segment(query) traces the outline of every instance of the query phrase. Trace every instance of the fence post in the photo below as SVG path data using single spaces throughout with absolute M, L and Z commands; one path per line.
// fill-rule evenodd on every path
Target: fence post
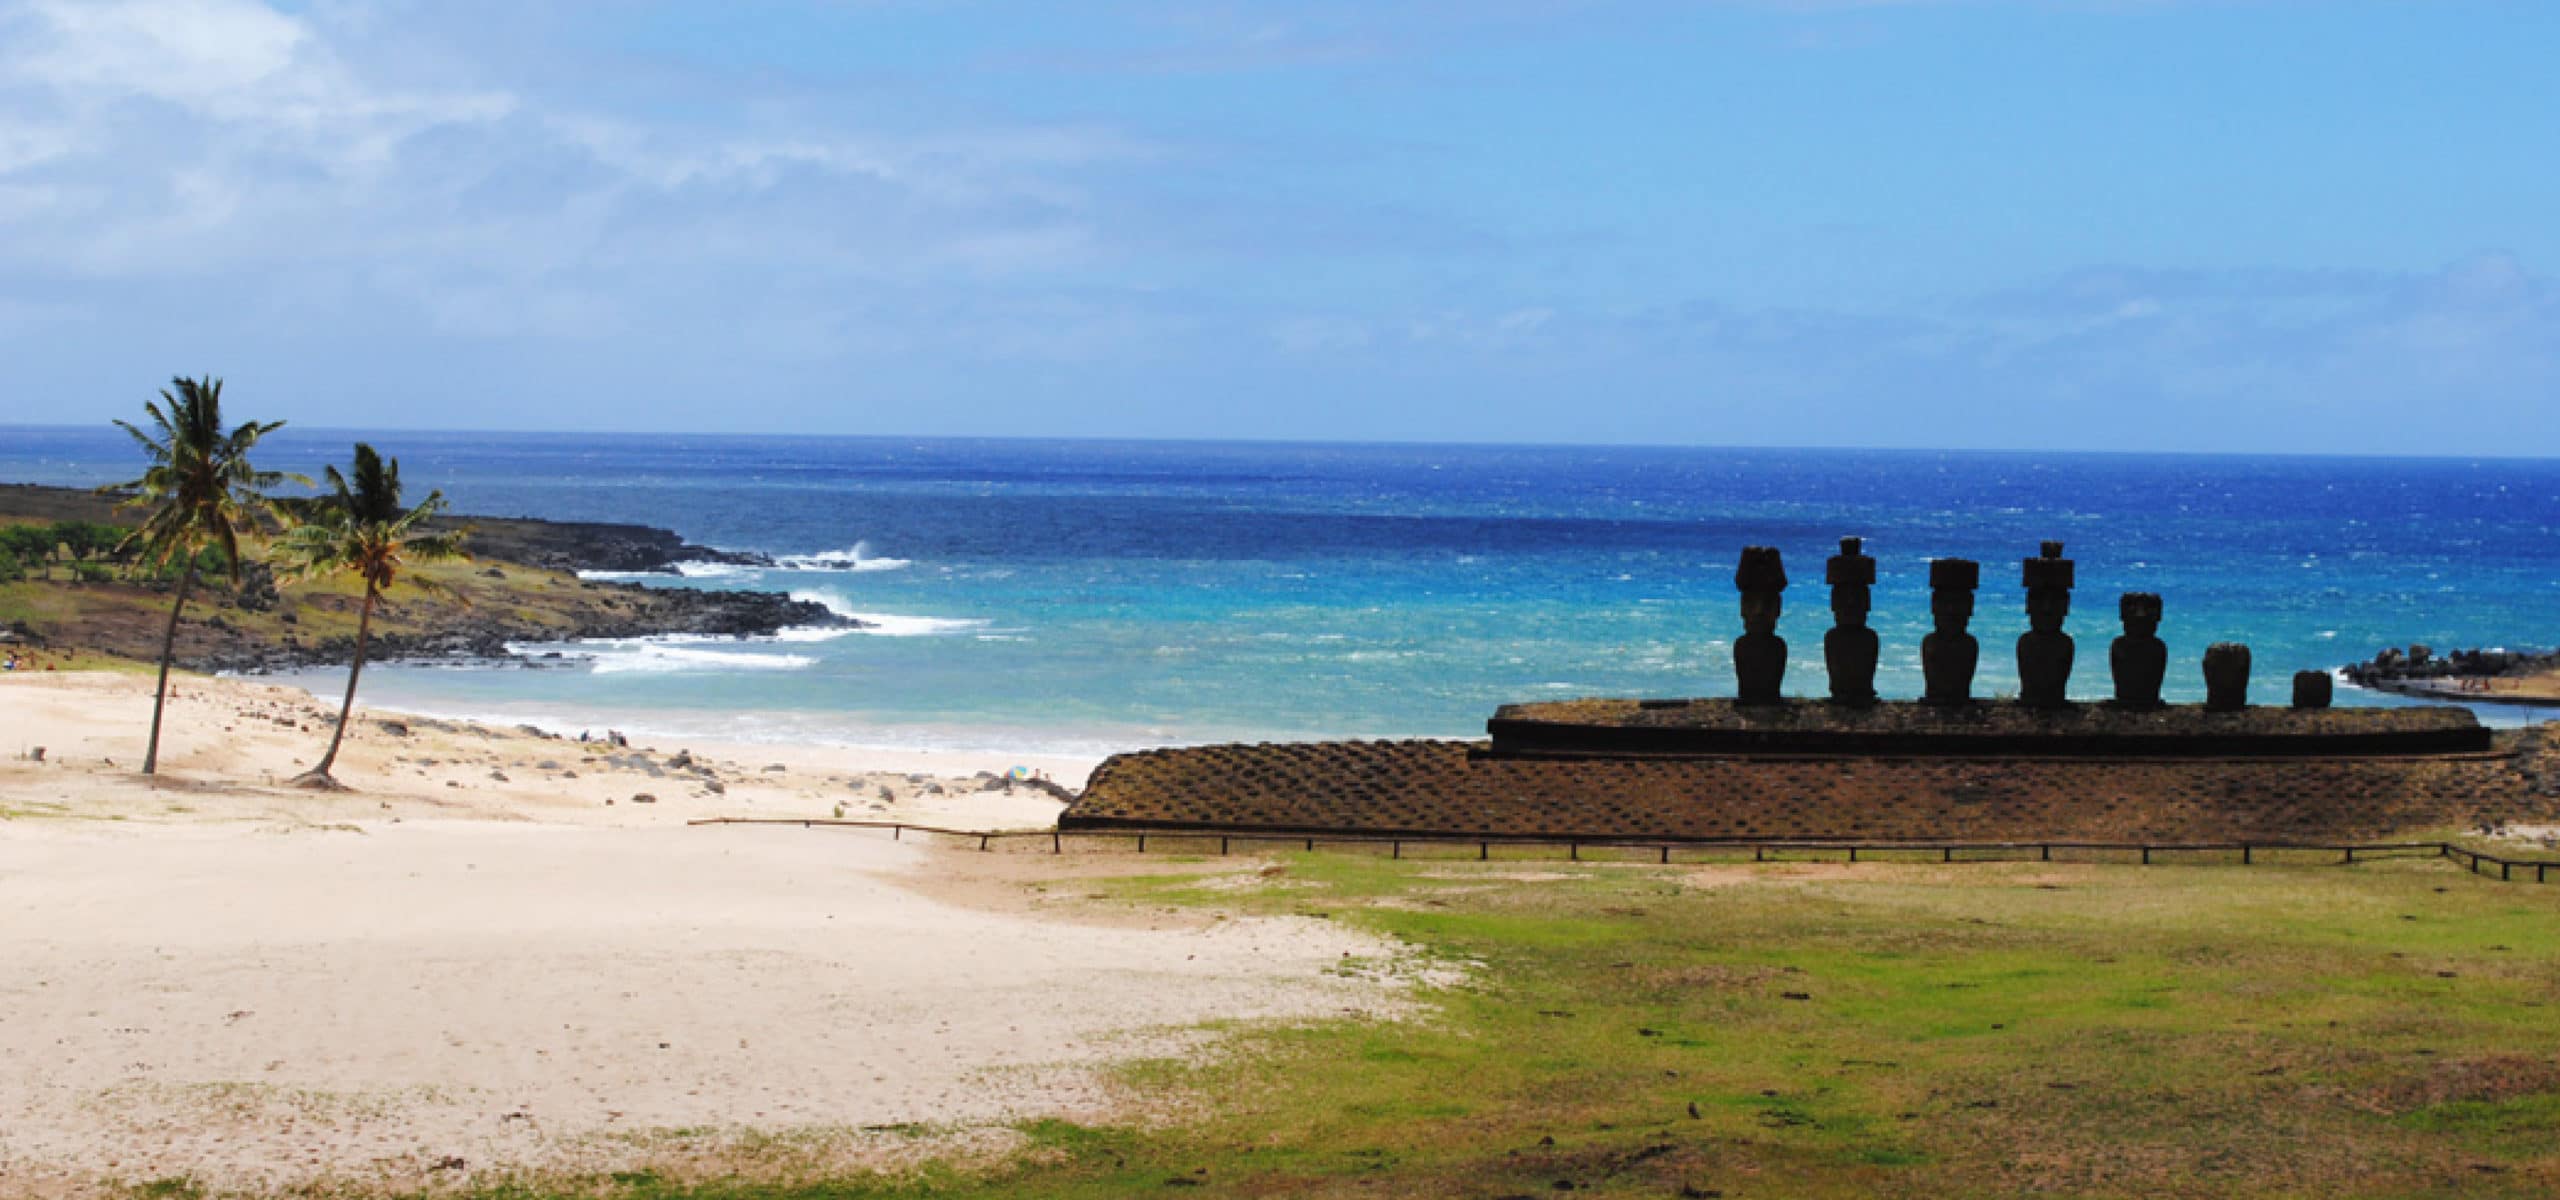
M 1755 844 L 1753 848 L 1754 850 L 1754 859 L 1755 863 L 1765 861 L 1765 847 Z
M 1142 833 L 1137 836 L 1137 852 L 1143 854 L 1146 847 L 1146 835 Z
M 893 824 L 893 841 L 897 841 L 902 840 L 903 825 L 897 824 Z
M 1951 846 L 1942 848 L 1942 862 L 1949 863 L 1953 863 L 1953 856 L 1954 850 Z
M 2511 871 L 2512 863 L 2501 859 L 2501 881 L 2511 881 Z
M 2343 849 L 2344 856 L 2343 863 L 2351 865 L 2356 861 L 2355 855 L 2356 853 L 2354 846 L 2348 846 Z
M 1400 859 L 1401 844 L 1400 840 L 1391 840 L 1391 859 Z
M 2241 847 L 2242 853 L 2242 860 L 2244 865 L 2252 865 L 2253 861 L 2253 847 L 2245 842 Z
M 1315 839 L 1310 837 L 1305 840 L 1305 850 L 1311 853 L 1315 845 Z
M 1669 846 L 1666 844 L 1658 848 L 1660 851 L 1660 861 L 1662 865 L 1667 865 L 1668 859 Z
M 1226 836 L 1221 836 L 1220 841 L 1220 856 L 1226 856 L 1229 851 L 1229 838 Z
M 1848 862 L 1854 864 L 1858 862 L 1858 847 L 1853 845 L 1848 848 Z
M 986 834 L 982 834 L 980 838 L 980 849 L 983 853 L 988 850 L 990 846 L 990 839 L 991 835 Z
M 1489 857 L 1489 844 L 1480 840 L 1479 847 L 1479 857 L 1480 861 L 1486 861 Z
M 1569 860 L 1578 862 L 1579 858 L 1579 842 L 1569 842 Z
M 1063 850 L 1062 843 L 1062 833 L 1053 829 L 1053 854 L 1062 854 Z

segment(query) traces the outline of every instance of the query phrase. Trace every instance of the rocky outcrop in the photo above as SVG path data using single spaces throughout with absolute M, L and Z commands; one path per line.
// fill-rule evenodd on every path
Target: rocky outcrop
M 368 659 L 507 659 L 511 643 L 675 635 L 758 637 L 793 628 L 860 626 L 819 604 L 769 592 L 704 590 L 570 579 L 562 571 L 670 572 L 682 561 L 766 564 L 765 557 L 693 545 L 669 530 L 623 524 L 464 517 L 446 523 L 469 525 L 474 568 L 449 583 L 460 596 L 426 603 L 398 590 L 375 616 Z M 219 577 L 202 580 L 189 618 L 179 629 L 175 662 L 192 670 L 255 672 L 341 664 L 353 657 L 356 599 L 340 592 L 280 589 L 266 565 L 252 562 L 237 583 Z M 121 577 L 105 580 L 64 580 L 43 621 L 28 621 L 21 638 L 146 660 L 157 658 L 171 581 Z M 0 517 L 129 522 L 109 498 L 85 489 L 0 484 Z
M 614 602 L 583 606 L 569 615 L 568 625 L 522 620 L 487 606 L 435 609 L 430 626 L 419 630 L 377 629 L 366 652 L 369 661 L 519 658 L 509 648 L 511 643 L 680 635 L 761 638 L 794 628 L 860 628 L 864 623 L 834 613 L 821 604 L 765 592 L 651 588 L 628 584 L 587 584 L 586 589 L 608 594 Z M 181 642 L 178 664 L 193 670 L 256 673 L 345 664 L 353 657 L 354 639 L 350 634 L 307 639 L 291 633 L 272 639 L 207 622 L 213 639 Z
M 552 521 L 533 518 L 457 517 L 437 521 L 439 526 L 470 526 L 468 542 L 475 556 L 562 571 L 593 571 L 674 573 L 679 562 L 709 562 L 751 566 L 772 566 L 771 557 L 753 552 L 731 551 L 689 543 L 673 531 L 634 524 Z

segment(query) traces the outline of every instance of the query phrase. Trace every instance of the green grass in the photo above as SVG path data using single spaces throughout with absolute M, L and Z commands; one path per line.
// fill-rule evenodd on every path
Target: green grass
M 1676 867 L 1405 861 L 1326 853 L 1291 857 L 1262 890 L 1207 889 L 1199 876 L 1147 876 L 1104 885 L 1124 901 L 1314 914 L 1395 935 L 1469 971 L 1417 1020 L 1244 1030 L 1210 1063 L 1141 1062 L 1125 1080 L 1157 1115 L 1122 1126 L 1039 1121 L 1020 1128 L 1028 1147 L 1006 1160 L 815 1184 L 684 1183 L 655 1175 L 569 1180 L 490 1197 L 607 1196 L 649 1200 L 799 1200 L 862 1196 L 1115 1197 L 1174 1188 L 1187 1195 L 1292 1196 L 1979 1196 L 2518 1197 L 2560 1194 L 2560 890 L 2496 884 L 2426 861 L 2339 867 L 2038 866 Z

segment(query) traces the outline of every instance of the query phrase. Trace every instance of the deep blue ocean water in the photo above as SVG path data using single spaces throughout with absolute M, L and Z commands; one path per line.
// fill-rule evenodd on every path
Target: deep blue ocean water
M 406 668 L 367 673 L 367 697 L 376 704 L 580 726 L 592 720 L 706 735 L 1075 751 L 1204 739 L 1475 734 L 1498 702 L 1590 694 L 1730 695 L 1736 553 L 1747 543 L 1780 546 L 1795 584 L 1786 595 L 1790 692 L 1822 694 L 1823 562 L 1841 535 L 1862 535 L 1880 564 L 1873 622 L 1885 645 L 1879 687 L 1888 697 L 1918 694 L 1929 557 L 1982 560 L 1980 695 L 2015 690 L 2009 647 L 2025 624 L 2016 562 L 2056 538 L 2078 562 L 2076 695 L 2103 697 L 2118 592 L 2163 593 L 2174 697 L 2200 699 L 2202 648 L 2224 639 L 2253 645 L 2256 699 L 2282 703 L 2293 669 L 2331 667 L 2394 644 L 2548 646 L 2560 631 L 2560 461 L 1734 449 L 1244 444 L 805 437 L 384 433 L 363 435 L 400 460 L 411 489 L 442 488 L 460 511 L 667 525 L 696 542 L 796 556 L 792 570 L 710 571 L 672 584 L 797 592 L 881 622 L 878 630 L 823 639 L 587 645 L 563 668 Z M 114 430 L 0 428 L 0 479 L 90 485 L 133 475 L 139 466 Z M 307 472 L 345 455 L 354 433 L 289 428 L 270 440 L 263 465 Z

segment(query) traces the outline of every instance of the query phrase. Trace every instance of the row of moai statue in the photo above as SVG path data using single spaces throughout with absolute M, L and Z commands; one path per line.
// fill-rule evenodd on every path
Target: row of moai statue
M 2029 629 L 2016 643 L 2020 704 L 2040 708 L 2067 708 L 2066 688 L 2077 656 L 2074 640 L 2063 631 L 2075 582 L 2075 565 L 2058 541 L 2045 541 L 2038 556 L 2021 561 Z M 1877 701 L 1874 681 L 1880 653 L 1878 635 L 1867 626 L 1877 565 L 1857 537 L 1845 537 L 1825 567 L 1835 625 L 1824 636 L 1824 658 L 1833 703 L 1861 707 Z M 1733 644 L 1738 703 L 1779 704 L 1788 644 L 1776 634 L 1787 579 L 1780 551 L 1771 546 L 1745 547 L 1735 576 L 1745 633 Z M 1981 576 L 1978 562 L 1962 559 L 1931 560 L 1929 580 L 1934 630 L 1921 643 L 1926 703 L 1954 705 L 1969 703 L 1980 647 L 1968 629 Z M 2126 632 L 2112 642 L 2109 655 L 2117 707 L 2157 709 L 2168 665 L 2167 647 L 2157 635 L 2164 608 L 2156 593 L 2125 593 L 2118 608 Z M 2235 711 L 2246 707 L 2251 653 L 2245 644 L 2213 643 L 2202 658 L 2209 711 Z M 2293 678 L 2293 707 L 2326 708 L 2332 702 L 2332 679 L 2326 672 L 2303 671 Z

